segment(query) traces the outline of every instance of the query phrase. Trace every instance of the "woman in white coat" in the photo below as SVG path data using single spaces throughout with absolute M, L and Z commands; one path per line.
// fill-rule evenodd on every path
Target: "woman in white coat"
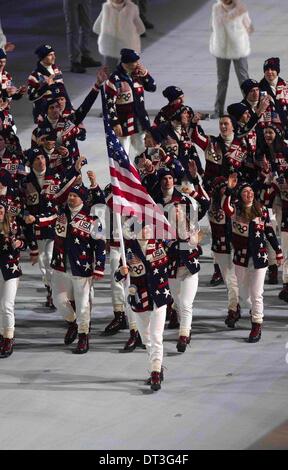
M 251 52 L 249 34 L 254 31 L 249 14 L 245 5 L 239 0 L 217 0 L 212 9 L 212 33 L 210 39 L 210 45 L 209 49 L 211 54 L 216 57 L 217 67 L 217 94 L 214 107 L 214 114 L 211 118 L 217 118 L 224 114 L 224 108 L 227 91 L 231 61 L 233 60 L 235 70 L 239 83 L 240 87 L 242 82 L 249 78 L 248 71 L 248 63 L 247 58 Z
M 108 66 L 112 73 L 119 62 L 121 49 L 126 48 L 132 49 L 139 53 L 141 52 L 141 44 L 140 35 L 145 32 L 145 26 L 140 18 L 138 6 L 134 4 L 131 0 L 107 0 L 102 6 L 101 12 L 93 26 L 93 32 L 98 34 L 98 45 L 100 54 L 104 56 L 104 64 Z

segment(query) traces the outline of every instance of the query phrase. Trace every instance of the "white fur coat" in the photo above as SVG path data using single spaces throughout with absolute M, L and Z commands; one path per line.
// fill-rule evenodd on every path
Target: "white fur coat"
M 110 0 L 108 0 L 102 5 L 102 9 L 100 14 L 93 25 L 93 32 L 99 35 L 98 42 L 99 51 L 102 55 L 116 58 L 120 58 L 120 50 L 123 48 L 129 48 L 134 50 L 139 53 L 141 52 L 141 46 L 140 35 L 145 32 L 145 26 L 140 18 L 138 6 L 129 0 L 125 0 L 125 6 L 120 10 L 113 6 Z
M 227 9 L 220 0 L 212 6 L 212 16 L 211 20 L 212 24 L 212 33 L 210 39 L 210 45 L 209 49 L 211 54 L 216 57 L 226 59 L 239 59 L 247 56 L 251 53 L 249 35 L 253 30 L 252 23 L 248 12 L 246 6 L 242 4 L 239 0 L 233 0 L 233 6 Z
M 1 19 L 0 22 L 0 48 L 3 49 L 4 49 L 4 47 L 7 41 L 6 42 L 6 37 L 3 32 L 1 23 Z

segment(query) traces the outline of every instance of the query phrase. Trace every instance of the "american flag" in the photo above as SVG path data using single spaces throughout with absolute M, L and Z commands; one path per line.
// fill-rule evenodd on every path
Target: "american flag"
M 101 90 L 103 113 L 103 117 L 109 162 L 113 200 L 113 204 L 112 208 L 114 213 L 118 213 L 124 216 L 132 216 L 138 219 L 138 221 L 145 221 L 152 229 L 153 236 L 150 238 L 163 238 L 168 239 L 175 238 L 175 232 L 166 218 L 163 212 L 154 201 L 142 184 L 140 176 L 137 170 L 130 161 L 128 156 L 110 125 L 108 119 L 105 94 L 102 86 Z

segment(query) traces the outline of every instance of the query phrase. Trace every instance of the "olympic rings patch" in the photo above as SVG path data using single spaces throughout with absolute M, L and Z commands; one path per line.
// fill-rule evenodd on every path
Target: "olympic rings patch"
M 141 275 L 142 271 L 143 271 L 144 267 L 143 265 L 137 265 L 139 266 L 134 266 L 132 269 L 133 272 L 139 275 Z
M 62 224 L 58 223 L 57 223 L 55 227 L 57 235 L 62 236 L 62 234 L 66 235 L 66 226 Z
M 35 194 L 30 194 L 28 197 L 28 201 L 32 203 L 33 204 L 38 203 L 39 200 L 38 193 L 33 193 Z
M 132 93 L 131 95 L 130 91 L 129 93 L 122 93 L 119 95 L 119 99 L 122 101 L 123 101 L 127 102 L 131 100 Z
M 248 231 L 248 227 L 247 225 L 243 225 L 239 223 L 235 222 L 233 222 L 233 228 L 237 230 L 236 231 L 242 234 L 246 233 Z

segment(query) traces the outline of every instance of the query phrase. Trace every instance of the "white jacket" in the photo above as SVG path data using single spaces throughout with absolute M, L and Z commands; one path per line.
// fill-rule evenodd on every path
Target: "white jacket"
M 233 0 L 233 8 L 228 9 L 227 11 L 220 0 L 212 6 L 212 16 L 211 20 L 212 24 L 212 33 L 210 39 L 210 45 L 209 49 L 211 54 L 216 57 L 226 59 L 239 59 L 247 56 L 251 53 L 250 44 L 249 33 L 253 32 L 253 26 L 246 7 L 238 0 Z
M 116 58 L 120 58 L 120 50 L 123 48 L 129 48 L 134 50 L 139 53 L 141 52 L 141 46 L 140 35 L 145 32 L 145 26 L 140 18 L 138 6 L 133 3 L 129 0 L 125 0 L 125 6 L 120 10 L 113 6 L 110 0 L 108 0 L 102 5 L 102 9 L 100 14 L 93 25 L 93 32 L 99 35 L 98 42 L 99 51 L 102 55 Z
M 4 47 L 7 41 L 2 29 L 1 20 L 0 21 L 0 48 L 3 49 L 4 49 Z

